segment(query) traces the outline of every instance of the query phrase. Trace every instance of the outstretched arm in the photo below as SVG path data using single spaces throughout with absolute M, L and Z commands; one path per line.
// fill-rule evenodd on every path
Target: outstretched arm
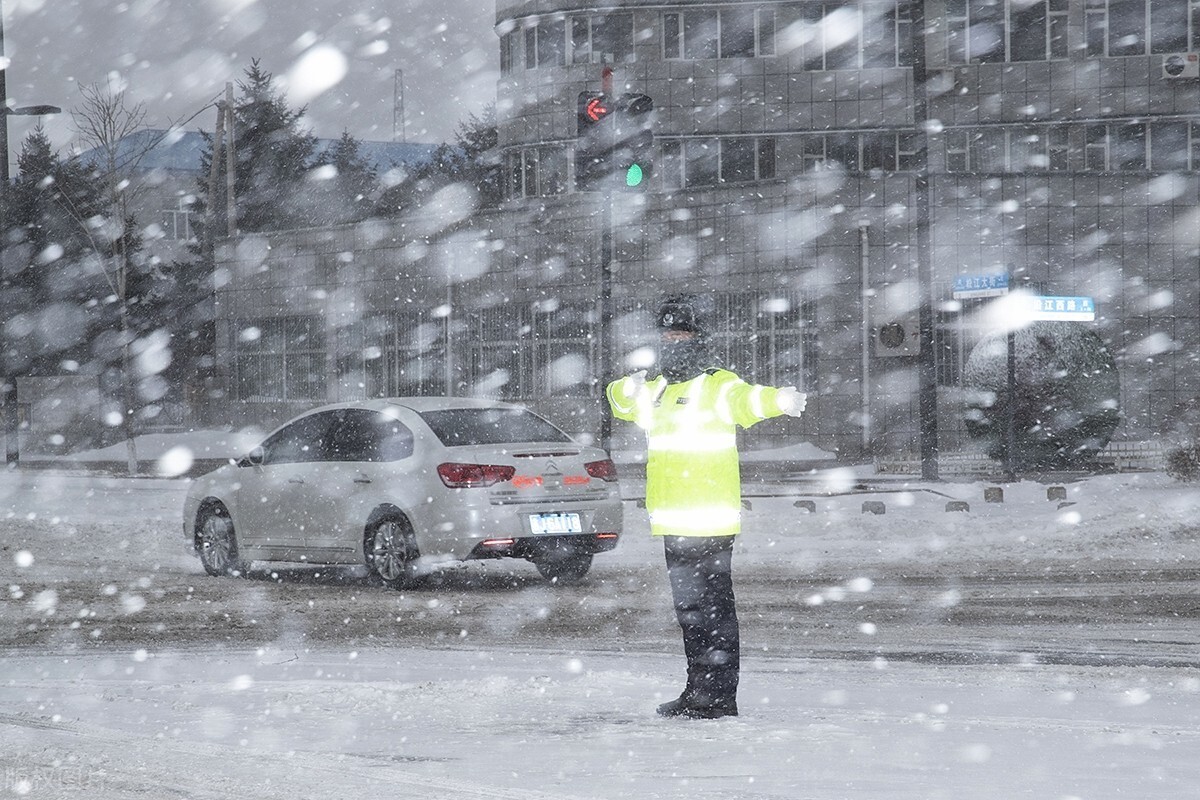
M 646 370 L 641 370 L 612 382 L 606 389 L 606 395 L 614 417 L 628 421 L 633 421 L 635 417 L 639 396 L 646 391 Z
M 729 421 L 746 428 L 765 419 L 785 414 L 797 417 L 804 411 L 806 396 L 793 387 L 779 388 L 747 383 L 732 373 L 719 373 L 725 381 L 720 390 L 721 394 L 719 406 Z

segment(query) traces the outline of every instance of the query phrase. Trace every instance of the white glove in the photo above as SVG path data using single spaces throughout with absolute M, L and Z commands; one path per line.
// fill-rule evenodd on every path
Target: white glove
M 620 382 L 614 383 L 614 386 L 619 385 L 622 393 L 625 398 L 632 400 L 641 394 L 646 389 L 646 370 L 643 369 L 625 377 Z
M 786 387 L 778 390 L 776 397 L 776 402 L 781 412 L 789 416 L 797 417 L 801 415 L 806 408 L 807 400 L 807 395 L 793 387 Z

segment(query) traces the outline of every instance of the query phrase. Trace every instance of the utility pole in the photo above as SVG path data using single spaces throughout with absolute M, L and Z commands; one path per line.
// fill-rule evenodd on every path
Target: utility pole
M 233 86 L 232 82 L 226 82 L 226 98 L 224 106 L 224 112 L 226 116 L 226 127 L 227 145 L 225 153 L 226 161 L 226 235 L 231 238 L 237 235 L 238 231 L 235 187 L 236 183 L 236 146 Z
M 918 359 L 920 452 L 923 480 L 938 480 L 937 378 L 932 299 L 932 270 L 930 256 L 930 188 L 928 159 L 929 139 L 928 96 L 927 92 L 926 15 L 924 0 L 917 0 L 910 5 L 912 12 L 912 45 L 913 121 L 916 128 L 918 145 L 914 158 L 916 218 L 916 265 L 918 289 L 920 295 L 919 318 L 919 354 Z
M 406 126 L 404 100 L 403 69 L 397 68 L 394 73 L 394 94 L 393 117 L 393 141 L 406 142 Z

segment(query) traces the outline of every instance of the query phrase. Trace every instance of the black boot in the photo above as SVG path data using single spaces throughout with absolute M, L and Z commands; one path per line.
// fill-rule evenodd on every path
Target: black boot
M 701 702 L 698 698 L 690 696 L 685 692 L 679 698 L 660 705 L 657 709 L 657 714 L 664 717 L 680 717 L 698 719 L 716 719 L 729 716 L 738 716 L 736 700 L 730 700 L 723 702 Z

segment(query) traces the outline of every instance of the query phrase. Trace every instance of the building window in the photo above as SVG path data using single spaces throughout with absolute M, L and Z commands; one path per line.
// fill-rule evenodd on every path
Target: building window
M 1087 126 L 1085 132 L 1085 171 L 1107 171 L 1109 167 L 1109 143 L 1108 126 L 1103 124 L 1093 124 Z
M 1200 171 L 1200 122 L 1192 122 L 1190 126 L 1191 142 L 1191 169 Z
M 968 135 L 966 131 L 958 130 L 947 131 L 945 138 L 945 156 L 947 172 L 956 173 L 963 173 L 969 171 L 968 148 Z
M 804 136 L 802 142 L 802 154 L 804 171 L 810 171 L 824 169 L 839 169 L 849 172 L 860 172 L 863 163 L 860 151 L 862 138 L 857 134 L 839 133 L 835 134 L 812 135 Z
M 1108 13 L 1106 0 L 1088 0 L 1085 9 L 1085 51 L 1088 56 L 1105 56 L 1107 49 Z
M 434 396 L 448 394 L 446 377 L 448 317 L 436 310 L 425 309 L 397 313 L 363 320 L 363 357 L 367 397 L 419 396 Z
M 805 68 L 812 71 L 859 69 L 863 64 L 862 41 L 863 13 L 857 6 L 816 3 L 802 6 L 800 24 L 807 29 L 807 41 L 803 47 Z
M 765 57 L 774 56 L 776 52 L 776 33 L 775 12 L 774 8 L 761 8 L 756 10 L 757 50 L 757 55 Z
M 1108 56 L 1128 56 L 1143 55 L 1146 50 L 1146 0 L 1108 0 Z M 1180 0 L 1171 0 L 1177 4 Z
M 664 141 L 661 146 L 661 168 L 657 170 L 662 177 L 663 190 L 711 186 L 728 183 L 741 183 L 773 179 L 776 175 L 776 145 L 773 137 L 716 137 L 678 141 Z
M 1048 130 L 1046 137 L 1048 167 L 1049 171 L 1067 171 L 1070 166 L 1070 128 L 1066 126 L 1056 126 Z
M 685 187 L 712 186 L 718 182 L 720 175 L 720 140 L 714 138 L 688 140 L 684 145 L 684 183 Z
M 1116 146 L 1110 150 L 1110 167 L 1115 157 L 1115 168 L 1121 171 L 1144 171 L 1147 167 L 1147 157 L 1146 126 L 1142 123 L 1131 123 L 1116 126 L 1112 126 L 1116 129 Z
M 566 153 L 563 148 L 550 146 L 541 148 L 523 148 L 511 151 L 506 154 L 507 174 L 505 185 L 505 197 L 509 199 L 523 197 L 534 197 L 561 194 L 567 190 L 567 162 Z
M 753 378 L 756 382 L 779 386 L 796 385 L 813 394 L 817 391 L 819 341 L 815 302 L 792 295 L 759 299 L 755 324 L 755 362 L 753 366 Z
M 1085 170 L 1090 171 L 1144 171 L 1147 166 L 1147 152 L 1146 127 L 1142 122 L 1117 125 L 1093 124 L 1086 126 L 1085 141 Z
M 537 27 L 524 28 L 524 66 L 526 70 L 534 69 L 537 65 Z
M 908 0 L 899 0 L 896 4 L 888 8 L 884 14 L 877 16 L 872 14 L 864 16 L 863 53 L 863 66 L 867 68 L 905 66 L 912 65 L 911 35 L 911 13 Z
M 1009 60 L 1016 62 L 1066 58 L 1068 54 L 1066 34 L 1067 12 L 1067 0 L 1037 0 L 1031 3 L 1008 3 L 1007 35 Z
M 716 309 L 712 323 L 712 349 L 718 360 L 747 381 L 771 385 L 798 385 L 811 393 L 817 391 L 819 346 L 816 303 L 791 293 L 763 297 L 752 293 L 718 292 L 714 297 Z
M 1148 9 L 1146 0 L 1087 0 L 1085 7 L 1085 51 L 1088 56 L 1130 56 L 1146 54 Z M 1183 0 L 1153 0 L 1151 6 L 1152 13 L 1157 10 L 1157 15 L 1164 21 L 1188 12 Z M 1186 26 L 1183 30 L 1186 37 Z
M 947 0 L 946 8 L 947 20 L 947 46 L 948 60 L 952 63 L 972 63 L 1003 62 L 1005 58 L 1005 9 L 1002 0 Z
M 538 395 L 552 397 L 575 396 L 591 396 L 595 390 L 596 361 L 595 340 L 592 334 L 595 315 L 593 306 L 588 303 L 564 303 L 554 300 L 535 305 L 533 312 L 532 361 Z
M 194 198 L 188 197 L 179 199 L 177 208 L 160 211 L 160 224 L 166 238 L 171 240 L 182 241 L 190 240 L 193 236 L 190 209 Z
M 741 58 L 775 56 L 775 9 L 738 6 L 728 6 L 717 10 L 701 8 L 670 12 L 663 14 L 663 58 L 668 59 L 688 59 Z
M 867 172 L 877 171 L 890 172 L 911 170 L 913 158 L 916 154 L 917 138 L 912 132 L 893 132 L 864 133 L 862 149 L 862 171 Z
M 538 197 L 538 174 L 539 156 L 537 148 L 525 148 L 514 154 L 512 172 L 513 176 L 512 193 L 513 197 Z
M 720 179 L 722 183 L 747 182 L 755 180 L 756 176 L 756 146 L 753 138 L 726 138 L 721 140 Z
M 948 172 L 965 173 L 1017 173 L 1063 171 L 1069 168 L 1069 129 L 1065 126 L 1054 127 L 959 130 L 948 131 L 946 137 L 946 168 Z
M 565 22 L 562 18 L 557 20 L 541 20 L 536 27 L 537 49 L 537 63 L 538 67 L 555 66 L 563 66 L 565 62 Z
M 515 60 L 518 52 L 519 42 L 518 38 L 520 34 L 518 31 L 509 31 L 500 36 L 500 68 L 502 74 L 511 74 L 515 68 Z
M 1068 58 L 1069 54 L 1067 34 L 1068 0 L 947 0 L 947 56 L 949 63 L 973 63 L 1037 61 Z
M 682 58 L 692 60 L 717 58 L 719 51 L 719 31 L 718 14 L 716 10 L 699 8 L 664 14 L 664 58 L 671 59 Z
M 580 15 L 570 17 L 569 59 L 571 64 L 592 63 L 621 63 L 634 61 L 632 21 L 632 15 L 627 13 Z
M 540 190 L 542 195 L 555 195 L 564 193 L 567 188 L 567 161 L 565 149 L 552 147 L 550 148 L 542 148 L 539 153 L 540 175 Z
M 1049 0 L 1048 6 L 1047 51 L 1049 59 L 1067 59 L 1069 55 L 1068 20 L 1068 0 Z
M 755 41 L 756 37 L 755 18 L 755 9 L 743 6 L 721 8 L 719 15 L 720 45 L 720 58 L 752 57 L 756 55 Z
M 1150 0 L 1150 48 L 1152 53 L 1174 53 L 1188 50 L 1192 19 L 1197 10 L 1197 3 L 1180 0 Z
M 311 401 L 324 399 L 326 395 L 326 351 L 323 318 L 313 316 L 244 321 L 238 324 L 234 347 L 235 381 L 238 399 L 246 401 Z
M 769 180 L 774 178 L 776 174 L 776 149 L 774 137 L 761 137 L 757 140 L 757 162 L 758 180 Z
M 1189 159 L 1192 148 L 1189 138 L 1190 128 L 1195 127 L 1186 122 L 1164 122 L 1150 124 L 1150 163 L 1153 170 L 1163 172 L 1179 171 L 1192 169 Z
M 512 399 L 526 396 L 529 370 L 527 364 L 528 354 L 522 343 L 531 331 L 528 315 L 523 307 L 512 305 L 502 305 L 491 308 L 478 310 L 467 318 L 469 349 L 469 380 L 470 392 L 478 396 Z
M 684 172 L 685 163 L 683 157 L 683 146 L 680 140 L 662 142 L 660 151 L 661 155 L 660 167 L 656 171 L 661 176 L 662 188 L 667 191 L 681 189 L 684 185 Z

